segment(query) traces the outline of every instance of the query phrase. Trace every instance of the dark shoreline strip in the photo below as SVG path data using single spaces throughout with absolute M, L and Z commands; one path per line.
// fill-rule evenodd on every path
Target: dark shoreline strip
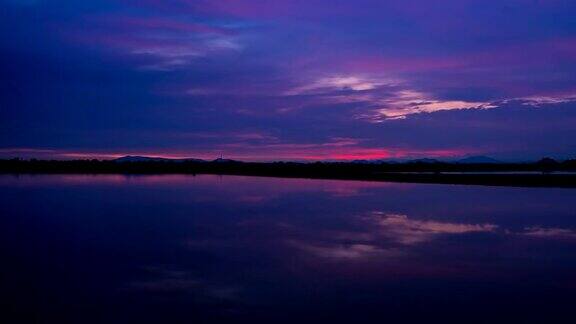
M 0 174 L 11 175 L 73 174 L 97 175 L 102 174 L 143 175 L 151 175 L 184 174 L 193 175 L 202 174 L 248 176 L 290 178 L 369 181 L 388 182 L 415 183 L 469 185 L 496 186 L 523 187 L 544 187 L 567 188 L 576 188 L 576 174 L 556 174 L 552 173 L 532 174 L 456 174 L 434 173 L 393 173 L 395 172 L 354 174 L 295 172 L 286 173 L 278 172 L 242 172 L 230 170 L 207 171 L 207 170 L 190 172 L 161 170 L 132 171 L 126 170 L 121 171 L 107 170 L 43 170 L 21 170 L 17 172 L 6 170 L 0 170 Z

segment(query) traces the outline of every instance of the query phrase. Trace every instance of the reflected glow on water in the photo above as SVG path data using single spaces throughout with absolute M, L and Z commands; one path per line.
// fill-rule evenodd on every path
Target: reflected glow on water
M 89 176 L 68 175 L 62 176 L 0 176 L 0 202 L 2 245 L 9 280 L 2 285 L 14 312 L 27 322 L 52 323 L 201 322 L 288 323 L 304 319 L 320 322 L 463 322 L 522 322 L 561 321 L 569 314 L 576 285 L 576 191 L 572 189 L 516 188 L 221 176 L 123 176 L 119 175 Z

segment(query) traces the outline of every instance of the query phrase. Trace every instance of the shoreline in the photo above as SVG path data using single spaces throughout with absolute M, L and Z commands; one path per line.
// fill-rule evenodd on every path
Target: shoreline
M 137 172 L 133 171 L 91 171 L 87 170 L 31 171 L 12 172 L 0 169 L 0 175 L 93 175 L 180 175 L 219 175 L 265 177 L 303 179 L 357 181 L 437 184 L 470 185 L 509 187 L 569 188 L 576 188 L 576 174 L 557 174 L 551 173 L 529 174 L 499 174 L 463 173 L 453 174 L 440 172 L 436 173 L 416 172 L 412 173 L 404 172 L 387 172 L 363 174 L 313 174 L 305 172 L 300 173 L 254 172 L 213 171 L 195 172 L 150 170 Z
M 478 164 L 438 163 L 364 164 L 319 162 L 311 163 L 277 162 L 271 163 L 243 162 L 230 160 L 200 161 L 176 161 L 168 160 L 156 161 L 120 162 L 116 160 L 71 160 L 61 161 L 12 159 L 14 160 L 0 160 L 0 174 L 113 174 L 136 175 L 185 174 L 193 175 L 202 174 L 252 176 L 287 178 L 322 179 L 391 182 L 471 185 L 526 187 L 543 187 L 576 188 L 576 161 L 572 160 L 561 163 L 555 163 Z

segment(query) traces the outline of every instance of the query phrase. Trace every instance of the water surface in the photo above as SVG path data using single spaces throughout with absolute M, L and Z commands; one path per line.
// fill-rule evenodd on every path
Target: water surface
M 519 188 L 221 176 L 191 176 L 53 175 L 49 176 L 0 176 L 0 229 L 4 277 L 1 292 L 10 310 L 0 316 L 18 316 L 8 323 L 423 323 L 563 323 L 571 323 L 576 285 L 576 189 Z

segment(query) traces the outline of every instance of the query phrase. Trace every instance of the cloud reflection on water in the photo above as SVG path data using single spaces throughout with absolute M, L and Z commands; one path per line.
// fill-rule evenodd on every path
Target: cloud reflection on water
M 252 315 L 296 314 L 302 312 L 343 314 L 347 309 L 355 315 L 383 310 L 397 319 L 413 308 L 415 299 L 423 310 L 443 309 L 452 311 L 476 305 L 492 317 L 500 311 L 494 300 L 508 305 L 511 299 L 522 305 L 548 293 L 544 307 L 553 307 L 573 294 L 575 261 L 576 227 L 574 220 L 573 191 L 547 188 L 504 188 L 464 186 L 374 183 L 370 182 L 211 176 L 67 176 L 0 177 L 0 211 L 4 216 L 0 228 L 7 245 L 26 260 L 25 271 L 15 271 L 14 264 L 7 264 L 14 278 L 32 278 L 52 289 L 16 287 L 15 292 L 26 292 L 22 305 L 28 305 L 30 297 L 40 289 L 43 295 L 36 303 L 47 305 L 53 296 L 70 303 L 101 306 L 103 300 L 132 309 L 145 323 L 153 313 L 155 319 L 196 319 L 200 316 L 245 316 L 246 322 L 253 322 Z M 517 308 L 506 312 L 518 316 Z

